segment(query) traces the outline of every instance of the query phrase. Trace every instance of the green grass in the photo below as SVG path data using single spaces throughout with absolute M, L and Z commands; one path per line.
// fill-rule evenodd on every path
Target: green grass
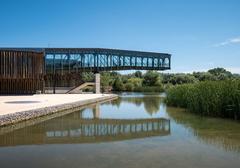
M 240 80 L 229 80 L 225 81 L 213 81 L 201 82 L 194 84 L 188 84 L 180 85 L 172 87 L 167 90 L 167 96 L 166 101 L 168 105 L 179 107 L 187 108 L 191 112 L 202 115 L 207 116 L 219 117 L 236 119 L 240 119 Z

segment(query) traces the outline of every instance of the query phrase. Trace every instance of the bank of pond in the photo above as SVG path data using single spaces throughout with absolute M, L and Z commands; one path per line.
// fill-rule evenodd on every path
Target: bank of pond
M 186 84 L 174 86 L 168 89 L 167 92 L 166 102 L 169 106 L 173 106 L 177 107 L 186 108 L 187 111 L 205 116 L 217 117 L 228 118 L 238 120 L 240 120 L 240 80 L 228 80 L 224 81 L 211 81 L 201 82 L 193 84 Z

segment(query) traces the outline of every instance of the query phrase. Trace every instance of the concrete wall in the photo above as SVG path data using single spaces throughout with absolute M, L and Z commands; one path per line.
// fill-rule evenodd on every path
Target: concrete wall
M 96 73 L 95 76 L 95 92 L 96 94 L 100 94 L 100 73 Z

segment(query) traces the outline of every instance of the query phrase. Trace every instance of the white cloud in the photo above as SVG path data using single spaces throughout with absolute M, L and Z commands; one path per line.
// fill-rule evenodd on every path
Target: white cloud
M 240 37 L 236 37 L 236 38 L 229 39 L 225 41 L 214 45 L 215 47 L 219 47 L 224 46 L 231 44 L 238 44 L 239 43 L 240 45 Z
M 231 71 L 229 72 L 240 74 L 240 67 L 229 67 L 225 69 L 229 71 Z

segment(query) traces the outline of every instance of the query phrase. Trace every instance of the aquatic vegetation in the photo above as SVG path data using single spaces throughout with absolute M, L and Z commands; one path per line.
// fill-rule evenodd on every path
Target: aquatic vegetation
M 194 84 L 189 84 L 179 85 L 172 87 L 167 90 L 167 96 L 166 101 L 168 105 L 185 108 L 191 112 L 202 115 L 207 116 L 219 117 L 236 119 L 240 119 L 240 80 L 227 80 L 225 81 L 211 81 L 201 82 Z

